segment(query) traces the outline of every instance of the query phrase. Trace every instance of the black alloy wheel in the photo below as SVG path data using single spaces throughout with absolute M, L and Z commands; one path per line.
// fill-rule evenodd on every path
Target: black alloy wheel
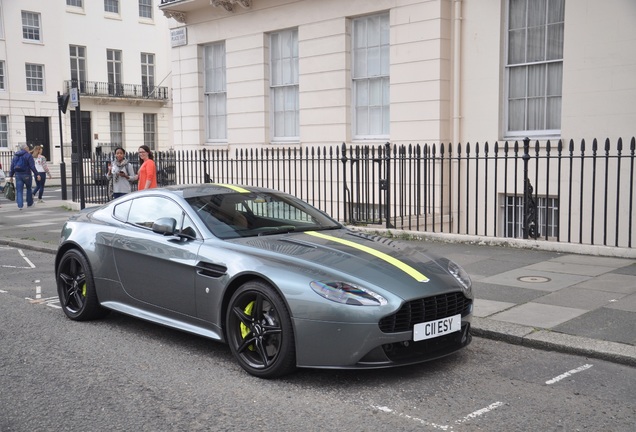
M 228 310 L 226 324 L 227 338 L 232 352 L 241 366 L 249 373 L 260 378 L 273 378 L 287 374 L 295 370 L 296 366 L 295 345 L 290 316 L 286 306 L 279 294 L 269 285 L 260 281 L 250 281 L 241 286 L 232 296 Z
M 57 286 L 60 303 L 64 312 L 70 319 L 81 321 L 99 318 L 105 315 L 108 312 L 100 306 L 98 301 L 91 269 L 87 260 L 83 254 L 77 250 L 73 249 L 66 252 L 62 257 L 57 269 Z

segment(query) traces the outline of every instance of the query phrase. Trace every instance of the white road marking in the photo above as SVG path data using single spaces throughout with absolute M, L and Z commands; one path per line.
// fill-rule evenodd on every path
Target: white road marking
M 8 293 L 8 291 L 2 290 L 0 290 L 0 293 Z
M 392 409 L 385 406 L 373 406 L 371 407 L 380 411 L 391 414 L 421 423 L 423 425 L 430 426 L 436 429 L 445 430 L 453 430 L 453 425 L 445 425 L 428 422 L 420 418 L 409 415 L 408 414 L 400 413 Z M 483 415 L 499 407 L 504 405 L 504 403 L 499 401 L 493 403 L 486 407 L 469 414 L 462 418 L 455 421 L 454 424 L 458 425 Z
M 33 298 L 26 297 L 25 300 L 27 300 L 32 304 L 47 304 L 47 305 L 51 303 L 59 303 L 59 299 L 56 295 L 55 297 L 41 298 L 31 299 Z
M 22 257 L 29 265 L 28 267 L 21 266 L 7 265 L 6 264 L 0 265 L 0 267 L 6 268 L 27 269 L 32 268 L 36 268 L 36 266 L 29 260 L 21 249 L 17 249 L 19 253 Z M 10 247 L 6 249 L 15 249 Z
M 461 419 L 455 421 L 455 424 L 460 424 L 465 422 L 471 419 L 478 417 L 491 411 L 505 404 L 502 403 L 504 402 L 494 402 L 487 407 L 476 411 L 468 415 Z
M 588 369 L 592 367 L 594 365 L 589 364 L 585 364 L 585 365 L 579 367 L 575 369 L 573 369 L 550 380 L 546 381 L 546 384 L 549 385 L 553 384 L 566 378 L 574 374 Z
M 20 254 L 23 258 L 30 266 L 31 268 L 35 268 L 36 266 L 29 260 L 21 249 L 18 249 L 18 250 Z

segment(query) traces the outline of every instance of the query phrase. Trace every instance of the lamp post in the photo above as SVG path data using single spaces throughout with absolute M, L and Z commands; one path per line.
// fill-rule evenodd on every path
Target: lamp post
M 60 145 L 61 159 L 60 166 L 62 194 L 62 200 L 67 200 L 66 173 L 65 161 L 64 159 L 62 121 L 62 113 L 66 113 L 67 105 L 68 107 L 69 95 L 67 94 L 61 95 L 59 91 L 57 92 L 58 110 L 59 125 L 60 141 Z

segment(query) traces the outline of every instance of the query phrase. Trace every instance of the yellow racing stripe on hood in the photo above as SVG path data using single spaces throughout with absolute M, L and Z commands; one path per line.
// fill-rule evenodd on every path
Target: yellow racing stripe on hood
M 250 193 L 250 191 L 241 187 L 229 184 L 212 183 L 213 185 L 228 188 L 237 192 L 242 193 Z
M 357 243 L 347 240 L 313 231 L 307 231 L 306 234 L 342 244 L 359 250 L 367 253 L 381 259 L 398 268 L 420 282 L 427 282 L 430 280 L 426 276 L 407 264 L 389 255 L 367 246 L 361 245 Z

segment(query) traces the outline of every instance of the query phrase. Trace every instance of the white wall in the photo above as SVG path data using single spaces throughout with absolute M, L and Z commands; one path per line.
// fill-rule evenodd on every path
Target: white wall
M 70 80 L 69 45 L 87 46 L 87 81 L 107 82 L 106 49 L 122 49 L 123 57 L 122 81 L 126 84 L 141 84 L 140 52 L 155 53 L 155 84 L 164 87 L 171 87 L 171 67 L 169 30 L 172 20 L 166 19 L 158 8 L 159 0 L 154 0 L 154 20 L 141 19 L 138 14 L 138 1 L 120 1 L 120 17 L 105 14 L 102 1 L 84 0 L 84 11 L 66 6 L 64 1 L 21 0 L 0 0 L 0 5 L 5 38 L 0 39 L 0 60 L 5 60 L 6 90 L 0 92 L 0 115 L 7 115 L 9 119 L 9 135 L 10 147 L 26 141 L 24 116 L 49 117 L 49 135 L 51 143 L 51 159 L 54 163 L 59 162 L 60 156 L 59 152 L 60 136 L 58 124 L 57 91 L 64 92 L 64 80 Z M 158 148 L 165 150 L 172 146 L 172 119 L 171 104 L 162 104 L 156 101 L 98 99 L 85 97 L 80 99 L 82 111 L 91 111 L 92 145 L 110 141 L 109 112 L 123 112 L 125 121 L 125 146 L 132 151 L 143 142 L 143 113 L 157 114 Z M 42 43 L 30 43 L 22 40 L 21 14 L 22 10 L 39 13 L 41 19 Z M 43 93 L 26 93 L 25 63 L 44 64 L 45 88 Z M 69 107 L 67 114 L 63 116 L 63 128 L 64 142 L 68 144 L 71 140 L 70 119 L 73 108 Z

